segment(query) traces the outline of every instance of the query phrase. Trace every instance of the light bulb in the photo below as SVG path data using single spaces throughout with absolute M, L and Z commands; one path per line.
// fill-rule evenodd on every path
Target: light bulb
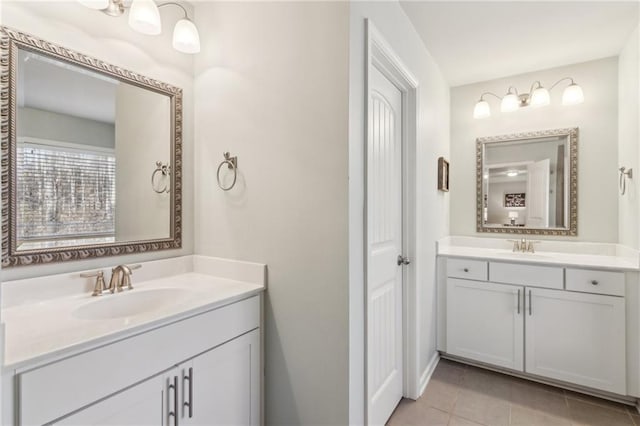
M 509 92 L 503 98 L 501 104 L 501 112 L 510 112 L 518 110 L 520 106 L 520 102 L 519 98 L 516 94 Z
M 549 105 L 550 101 L 550 96 L 548 90 L 541 86 L 540 86 L 532 92 L 530 99 L 530 105 L 533 107 L 539 107 Z
M 101 10 L 106 9 L 109 5 L 109 0 L 78 0 L 78 2 L 86 7 L 97 10 Z
M 509 171 L 505 174 L 509 177 L 516 177 L 518 175 L 518 171 L 514 170 L 510 170 L 512 171 Z
M 192 54 L 200 52 L 200 40 L 198 31 L 194 23 L 190 20 L 186 18 L 183 18 L 176 23 L 173 34 L 173 47 L 180 52 Z
M 566 106 L 569 105 L 573 105 L 581 103 L 584 101 L 583 91 L 581 87 L 575 83 L 571 83 L 568 87 L 566 87 L 563 93 L 562 100 L 562 104 Z
M 159 11 L 157 6 L 153 0 L 134 0 L 130 9 L 128 22 L 133 29 L 141 33 L 149 35 L 157 35 L 161 33 L 161 21 Z
M 490 108 L 490 107 L 487 101 L 481 100 L 476 103 L 474 110 L 473 117 L 476 119 L 480 119 L 488 117 L 491 115 Z

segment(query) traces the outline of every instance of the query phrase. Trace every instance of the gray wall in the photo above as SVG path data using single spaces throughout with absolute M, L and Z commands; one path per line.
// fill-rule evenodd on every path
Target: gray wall
M 598 242 L 618 242 L 617 162 L 618 108 L 618 59 L 614 57 L 584 63 L 451 88 L 451 220 L 451 235 L 488 236 L 492 234 L 477 234 L 475 229 L 476 199 L 475 174 L 476 160 L 475 139 L 481 137 L 557 128 L 579 127 L 578 158 L 578 235 L 576 240 Z M 584 89 L 585 103 L 573 106 L 561 106 L 562 91 L 565 86 L 561 85 L 551 92 L 551 105 L 539 108 L 528 108 L 510 113 L 500 113 L 499 100 L 489 97 L 492 115 L 485 119 L 473 119 L 473 108 L 481 93 L 488 91 L 503 95 L 511 84 L 521 91 L 527 91 L 533 81 L 538 80 L 547 86 L 565 76 L 572 76 Z
M 262 262 L 268 265 L 269 280 L 265 306 L 265 423 L 275 425 L 344 425 L 348 423 L 348 187 L 348 24 L 349 4 L 341 2 L 211 2 L 196 4 L 196 19 L 204 49 L 195 59 L 196 157 L 196 223 L 195 250 L 198 254 Z M 225 193 L 216 185 L 216 170 L 225 150 L 238 157 L 239 177 L 235 188 Z
M 32 108 L 18 108 L 16 121 L 18 138 L 24 136 L 41 139 L 87 145 L 105 148 L 115 148 L 115 131 L 113 123 L 106 123 Z

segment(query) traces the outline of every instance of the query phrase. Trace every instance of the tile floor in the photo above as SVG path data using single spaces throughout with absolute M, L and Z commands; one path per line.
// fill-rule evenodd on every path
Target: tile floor
M 419 425 L 475 426 L 479 425 L 492 426 L 512 425 L 543 426 L 551 425 L 555 426 L 590 425 L 597 426 L 640 425 L 640 416 L 634 408 L 601 399 L 583 395 L 442 359 L 439 363 L 422 397 L 416 401 L 402 399 L 386 426 Z

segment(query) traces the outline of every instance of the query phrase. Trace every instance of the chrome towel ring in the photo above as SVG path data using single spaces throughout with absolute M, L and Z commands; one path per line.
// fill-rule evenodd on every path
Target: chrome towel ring
M 626 184 L 627 178 L 631 180 L 633 176 L 632 169 L 627 169 L 624 166 L 619 168 L 620 175 L 619 180 L 619 186 L 620 194 L 623 195 L 626 193 Z
M 166 177 L 171 175 L 171 166 L 160 161 L 156 161 L 156 168 L 153 172 L 151 178 L 151 184 L 153 191 L 160 194 L 165 193 L 169 193 L 170 189 L 169 184 L 166 183 L 166 179 L 163 187 L 160 187 L 160 183 L 156 184 L 156 179 L 159 172 L 162 177 Z
M 217 169 L 217 182 L 219 187 L 224 191 L 228 191 L 234 187 L 236 183 L 237 179 L 237 156 L 231 157 L 229 152 L 223 152 L 224 159 L 219 165 Z M 220 178 L 220 174 L 222 167 L 226 164 L 228 169 L 233 170 L 233 181 L 229 186 L 225 187 L 222 183 Z

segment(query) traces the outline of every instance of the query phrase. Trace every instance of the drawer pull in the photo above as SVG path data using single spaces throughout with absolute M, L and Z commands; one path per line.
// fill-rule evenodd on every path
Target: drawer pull
M 469 272 L 469 269 L 468 268 L 464 268 L 463 271 L 465 272 Z
M 517 291 L 517 313 L 519 316 L 520 312 L 520 294 L 521 290 L 519 288 Z
M 173 384 L 169 383 L 168 388 L 169 390 L 173 390 L 173 410 L 168 412 L 168 418 L 167 425 L 172 417 L 173 417 L 174 426 L 178 426 L 178 376 L 173 376 Z
M 596 280 L 591 280 L 591 284 L 593 285 L 597 285 L 600 283 Z
M 188 376 L 186 375 L 183 376 L 183 381 L 188 381 L 188 387 L 189 401 L 184 401 L 183 406 L 188 408 L 188 417 L 191 418 L 193 417 L 193 368 L 189 366 L 188 372 Z
M 529 315 L 532 316 L 532 292 L 533 291 L 529 290 Z

